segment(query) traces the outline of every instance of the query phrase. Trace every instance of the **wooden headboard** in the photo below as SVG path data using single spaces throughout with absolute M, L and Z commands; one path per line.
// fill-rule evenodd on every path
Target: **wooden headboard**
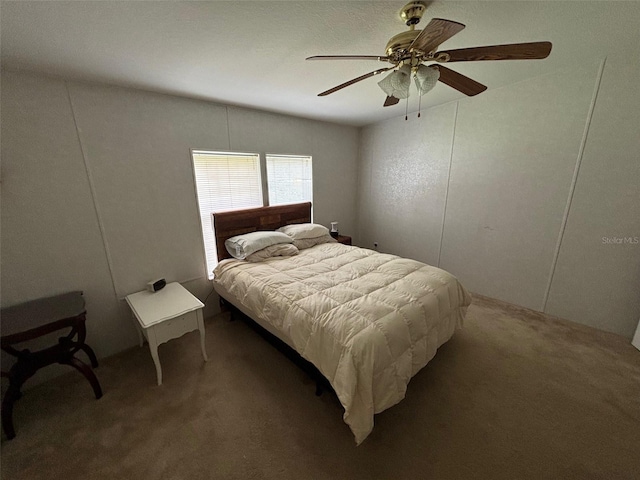
M 212 213 L 216 244 L 218 261 L 231 257 L 227 251 L 224 244 L 227 239 L 234 236 L 261 230 L 273 230 L 289 224 L 306 223 L 311 223 L 311 202 L 297 204 L 263 207 L 217 213 Z

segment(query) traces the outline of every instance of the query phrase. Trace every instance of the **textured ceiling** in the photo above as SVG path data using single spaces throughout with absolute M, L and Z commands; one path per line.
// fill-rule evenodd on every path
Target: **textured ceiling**
M 60 77 L 109 83 L 245 106 L 346 124 L 363 125 L 405 113 L 405 101 L 393 107 L 382 108 L 385 95 L 376 84 L 383 76 L 371 78 L 326 97 L 316 97 L 319 92 L 388 64 L 374 61 L 332 61 L 304 62 L 307 55 L 356 54 L 382 55 L 388 38 L 407 29 L 397 14 L 406 1 L 212 1 L 208 2 L 108 1 L 35 2 L 29 1 L 1 2 L 1 43 L 3 68 L 41 72 Z M 552 54 L 546 60 L 466 63 L 452 64 L 452 68 L 494 89 L 515 82 L 608 55 L 612 49 L 634 49 L 639 39 L 640 11 L 638 2 L 516 1 L 431 1 L 419 28 L 423 28 L 432 16 L 463 22 L 468 27 L 443 45 L 443 49 L 507 43 L 548 40 L 554 43 Z M 441 83 L 422 99 L 422 108 L 462 98 L 461 94 Z M 417 110 L 417 96 L 410 98 L 409 111 Z

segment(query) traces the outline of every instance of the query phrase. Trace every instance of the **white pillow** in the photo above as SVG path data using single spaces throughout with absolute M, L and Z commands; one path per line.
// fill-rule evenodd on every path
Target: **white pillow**
M 328 228 L 320 224 L 308 223 L 301 224 L 293 224 L 284 226 L 278 229 L 277 232 L 282 232 L 288 235 L 295 240 L 310 238 L 315 238 L 330 233 Z
M 268 246 L 285 243 L 292 243 L 292 239 L 283 233 L 271 231 L 258 231 L 232 237 L 225 241 L 225 246 L 230 255 L 238 259 L 244 259 L 249 255 Z
M 318 237 L 311 238 L 299 239 L 293 241 L 293 245 L 300 250 L 310 248 L 316 245 L 327 243 L 337 242 L 330 234 L 326 234 Z
M 270 258 L 279 257 L 284 257 L 296 255 L 300 252 L 293 244 L 276 244 L 257 251 L 247 256 L 245 260 L 249 262 L 260 262 Z

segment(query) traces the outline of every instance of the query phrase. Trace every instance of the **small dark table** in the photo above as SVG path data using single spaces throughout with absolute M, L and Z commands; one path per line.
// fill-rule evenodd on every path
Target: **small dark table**
M 78 291 L 29 302 L 2 309 L 0 313 L 0 323 L 1 329 L 0 346 L 2 350 L 18 359 L 8 372 L 2 372 L 2 376 L 9 378 L 9 386 L 2 402 L 2 426 L 9 440 L 15 438 L 15 433 L 12 417 L 14 402 L 20 398 L 22 385 L 41 368 L 56 363 L 72 366 L 82 373 L 92 386 L 96 399 L 102 398 L 102 389 L 91 367 L 74 356 L 80 350 L 84 351 L 90 360 L 92 367 L 96 368 L 98 364 L 95 353 L 85 342 L 86 333 L 85 322 L 86 311 L 82 292 Z M 13 348 L 18 344 L 67 328 L 71 329 L 66 336 L 60 337 L 56 345 L 37 351 Z
M 338 235 L 334 237 L 338 243 L 340 243 L 346 245 L 352 245 L 352 238 L 349 236 L 342 235 Z

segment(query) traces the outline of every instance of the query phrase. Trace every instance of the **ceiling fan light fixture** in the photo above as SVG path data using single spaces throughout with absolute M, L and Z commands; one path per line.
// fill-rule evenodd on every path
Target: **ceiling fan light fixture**
M 423 65 L 420 65 L 417 69 L 415 76 L 415 83 L 418 90 L 418 94 L 422 96 L 427 93 L 434 88 L 436 84 L 440 77 L 440 73 L 439 69 Z
M 378 84 L 383 91 L 390 97 L 394 97 L 400 99 L 405 99 L 409 97 L 409 92 L 411 76 L 411 67 L 408 65 L 404 65 L 397 70 L 392 72 L 383 79 Z

